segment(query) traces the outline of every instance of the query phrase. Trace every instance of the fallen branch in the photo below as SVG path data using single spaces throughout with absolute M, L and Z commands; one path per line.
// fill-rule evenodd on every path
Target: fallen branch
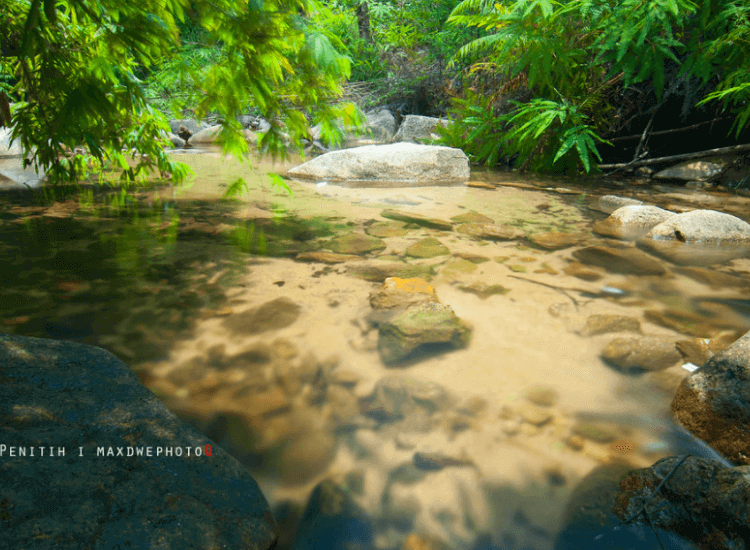
M 652 136 L 656 136 L 682 132 L 694 129 L 708 124 L 712 124 L 716 122 L 730 119 L 731 117 L 722 117 L 684 127 L 658 131 L 649 133 Z M 637 134 L 633 135 L 610 138 L 607 138 L 608 141 L 614 142 L 619 141 L 632 140 L 641 138 L 642 134 Z
M 675 161 L 690 160 L 717 155 L 721 155 L 750 150 L 750 144 L 744 144 L 740 145 L 713 149 L 697 152 L 658 158 L 633 161 L 628 163 L 606 164 L 597 165 L 600 170 L 617 170 L 634 167 L 673 162 Z

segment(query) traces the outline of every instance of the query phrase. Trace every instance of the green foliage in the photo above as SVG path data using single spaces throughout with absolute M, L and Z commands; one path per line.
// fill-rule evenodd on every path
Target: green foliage
M 108 162 L 123 169 L 126 178 L 133 180 L 152 168 L 171 173 L 175 182 L 189 174 L 186 166 L 168 161 L 163 149 L 168 128 L 165 117 L 149 105 L 138 74 L 149 76 L 166 95 L 194 89 L 197 115 L 200 119 L 213 112 L 224 124 L 218 140 L 226 152 L 243 159 L 248 147 L 235 117 L 252 104 L 273 125 L 262 141 L 267 151 L 284 155 L 287 151 L 285 140 L 301 149 L 301 139 L 309 134 L 308 123 L 301 111 L 321 112 L 320 118 L 342 118 L 347 125 L 356 121 L 346 106 L 334 104 L 350 71 L 348 58 L 337 52 L 342 43 L 328 31 L 318 31 L 305 14 L 325 9 L 316 0 L 193 0 L 165 0 L 149 3 L 148 8 L 121 0 L 56 0 L 55 16 L 41 0 L 7 0 L 0 15 L 0 31 L 4 49 L 12 52 L 0 59 L 3 85 L 17 101 L 12 114 L 13 137 L 21 136 L 23 148 L 30 154 L 30 163 L 47 168 L 53 183 L 85 178 L 86 159 L 65 159 L 63 152 L 83 143 L 100 167 Z M 179 23 L 184 23 L 186 9 L 191 8 L 191 25 L 180 27 L 207 41 L 212 48 L 192 45 L 189 54 L 179 59 L 180 46 Z M 184 107 L 184 100 L 171 102 L 175 112 Z M 135 167 L 125 161 L 123 150 L 130 152 Z M 149 72 L 158 64 L 167 66 L 161 73 Z
M 450 57 L 470 36 L 469 31 L 444 25 L 455 4 L 454 0 L 414 0 L 410 2 L 391 0 L 365 0 L 368 10 L 372 40 L 368 41 L 360 37 L 356 11 L 363 0 L 338 0 L 329 3 L 330 11 L 318 13 L 316 23 L 340 37 L 352 62 L 352 81 L 371 81 L 399 75 L 409 69 L 427 71 L 432 70 L 432 65 Z M 407 79 L 413 77 L 411 73 L 406 75 Z
M 481 163 L 491 166 L 496 165 L 501 151 L 499 143 L 502 138 L 504 126 L 502 119 L 495 114 L 491 104 L 492 98 L 473 92 L 468 88 L 464 92 L 464 98 L 456 97 L 447 115 L 455 122 L 447 127 L 439 125 L 436 130 L 441 137 L 444 144 L 453 147 L 462 148 L 472 162 Z
M 657 104 L 682 82 L 693 77 L 704 85 L 713 79 L 719 82 L 715 92 L 690 107 L 719 99 L 736 109 L 737 135 L 750 119 L 748 100 L 750 73 L 750 5 L 744 0 L 726 0 L 698 3 L 687 0 L 566 0 L 524 0 L 497 2 L 490 0 L 463 0 L 453 11 L 447 22 L 460 27 L 477 29 L 480 35 L 459 50 L 451 63 L 473 62 L 475 78 L 482 66 L 491 68 L 494 89 L 486 90 L 493 98 L 487 109 L 505 108 L 502 95 L 506 88 L 516 89 L 519 78 L 537 100 L 524 106 L 516 105 L 516 111 L 502 118 L 514 127 L 502 143 L 506 153 L 519 155 L 527 165 L 550 168 L 574 151 L 586 173 L 592 168 L 591 157 L 599 157 L 596 146 L 599 136 L 618 124 L 616 98 L 612 92 L 618 86 L 628 89 L 639 83 L 647 83 Z M 485 125 L 479 135 L 486 135 L 486 121 L 457 102 L 456 106 L 478 129 Z M 543 162 L 533 156 L 554 154 L 552 162 Z
M 512 129 L 503 137 L 507 143 L 505 150 L 508 154 L 519 154 L 522 162 L 529 162 L 532 158 L 532 153 L 537 149 L 545 149 L 546 142 L 559 143 L 560 146 L 551 162 L 546 160 L 548 169 L 553 169 L 554 165 L 571 153 L 574 146 L 585 173 L 591 170 L 591 157 L 595 156 L 601 161 L 595 142 L 604 140 L 597 136 L 589 125 L 584 122 L 587 117 L 581 114 L 576 106 L 566 101 L 557 102 L 538 98 L 524 104 L 514 102 L 518 108 L 514 113 L 500 117 L 509 123 Z M 544 159 L 549 159 L 550 155 L 546 154 Z M 563 162 L 565 166 L 570 162 Z

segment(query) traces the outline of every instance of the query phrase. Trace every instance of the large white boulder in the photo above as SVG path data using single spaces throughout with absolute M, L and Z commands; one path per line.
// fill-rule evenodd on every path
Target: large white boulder
M 403 142 L 383 145 L 371 145 L 330 152 L 313 159 L 288 171 L 289 176 L 321 180 L 394 181 L 426 182 L 449 181 L 468 181 L 470 177 L 469 159 L 460 149 L 441 146 L 430 146 Z
M 9 158 L 0 158 L 0 190 L 9 189 L 28 188 L 26 187 L 36 188 L 41 186 L 45 180 L 46 174 L 43 168 L 40 167 L 38 173 L 32 166 L 24 167 L 22 158 L 14 157 Z
M 19 137 L 11 142 L 10 137 L 12 132 L 11 128 L 0 127 L 0 158 L 5 157 L 19 157 L 23 156 L 23 152 Z

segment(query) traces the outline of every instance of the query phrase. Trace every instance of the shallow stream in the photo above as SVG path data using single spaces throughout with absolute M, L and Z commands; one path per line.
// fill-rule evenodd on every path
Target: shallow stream
M 632 197 L 670 209 L 711 208 L 746 218 L 750 199 L 729 193 L 672 186 L 530 177 L 478 170 L 471 178 L 484 186 L 365 187 L 289 181 L 294 197 L 270 186 L 266 172 L 282 172 L 293 165 L 258 162 L 253 172 L 212 150 L 180 155 L 197 173 L 187 188 L 164 187 L 127 197 L 112 193 L 73 192 L 42 198 L 23 192 L 0 193 L 0 332 L 78 341 L 102 346 L 122 358 L 171 409 L 221 444 L 252 471 L 278 515 L 284 548 L 314 486 L 328 478 L 344 489 L 373 521 L 376 548 L 457 548 L 550 549 L 565 520 L 565 507 L 578 483 L 598 465 L 623 462 L 635 468 L 648 466 L 663 456 L 700 451 L 699 444 L 679 435 L 668 419 L 671 397 L 699 350 L 659 372 L 622 372 L 607 365 L 600 354 L 615 337 L 665 335 L 717 350 L 750 329 L 750 260 L 745 258 L 706 268 L 674 266 L 663 260 L 664 274 L 617 273 L 603 266 L 580 264 L 571 253 L 587 245 L 622 246 L 592 233 L 592 224 L 607 215 L 591 207 L 605 194 Z M 403 366 L 387 367 L 380 358 L 370 299 L 388 275 L 428 278 L 438 298 L 473 328 L 468 347 L 451 351 L 433 350 Z M 460 215 L 517 230 L 517 237 L 496 241 L 381 217 L 383 210 L 395 210 L 448 221 Z M 349 258 L 317 256 L 333 238 L 350 233 L 377 235 L 384 247 Z M 577 234 L 576 245 L 551 250 L 534 243 L 534 235 L 549 232 Z M 430 236 L 439 240 L 449 251 L 426 259 L 405 254 L 412 245 Z M 219 199 L 238 175 L 245 175 L 251 190 L 238 201 Z M 616 315 L 629 319 L 597 335 L 597 315 Z

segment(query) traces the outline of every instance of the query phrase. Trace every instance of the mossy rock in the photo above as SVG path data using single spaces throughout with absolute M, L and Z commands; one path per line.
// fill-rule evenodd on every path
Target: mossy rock
M 433 237 L 429 237 L 421 240 L 408 247 L 404 253 L 408 256 L 418 258 L 431 258 L 437 256 L 450 254 L 450 250 L 437 239 Z
M 403 224 L 398 224 L 383 222 L 379 222 L 373 224 L 366 229 L 367 233 L 372 236 L 381 238 L 392 237 L 397 237 L 406 235 L 408 231 Z
M 432 355 L 442 352 L 466 347 L 470 339 L 471 329 L 469 325 L 457 317 L 450 307 L 437 303 L 427 303 L 412 307 L 380 326 L 378 349 L 385 364 L 390 366 L 400 364 L 418 358 L 421 352 L 425 355 Z
M 337 253 L 344 254 L 362 254 L 386 248 L 386 244 L 380 239 L 366 235 L 357 233 L 350 233 L 352 234 L 343 235 L 336 237 L 327 242 L 323 247 Z

